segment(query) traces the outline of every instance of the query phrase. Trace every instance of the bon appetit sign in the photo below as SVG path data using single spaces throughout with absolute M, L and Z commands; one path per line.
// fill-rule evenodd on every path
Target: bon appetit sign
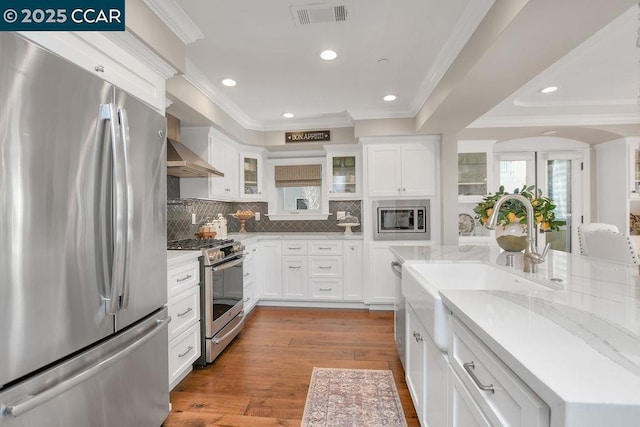
M 330 141 L 330 130 L 319 130 L 315 131 L 305 131 L 289 132 L 285 132 L 285 143 L 292 143 L 315 142 L 319 142 Z

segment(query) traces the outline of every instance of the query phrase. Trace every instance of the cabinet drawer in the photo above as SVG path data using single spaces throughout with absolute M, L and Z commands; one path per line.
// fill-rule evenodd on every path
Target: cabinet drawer
M 169 342 L 169 384 L 172 384 L 185 370 L 190 368 L 193 363 L 201 355 L 200 340 L 200 322 L 197 322 L 184 332 L 174 339 Z
M 286 240 L 282 242 L 282 255 L 307 255 L 307 240 Z
M 310 255 L 338 255 L 342 254 L 342 246 L 343 246 L 341 241 L 308 241 L 309 245 L 308 249 Z
M 326 300 L 341 300 L 343 297 L 343 283 L 342 279 L 309 278 L 309 280 L 312 299 Z
M 243 292 L 243 299 L 245 316 L 250 313 L 257 302 L 257 297 L 258 299 L 256 285 L 252 284 L 244 287 Z
M 451 316 L 450 346 L 449 350 L 450 364 L 477 403 L 493 425 L 516 425 L 526 427 L 540 427 L 549 425 L 549 409 L 543 401 L 477 338 L 474 334 L 455 317 Z M 484 391 L 481 387 L 487 387 Z
M 168 300 L 168 308 L 171 321 L 169 324 L 169 341 L 173 339 L 186 330 L 195 322 L 200 319 L 199 286 L 196 286 Z
M 311 255 L 308 259 L 309 265 L 309 272 L 310 276 L 327 277 L 342 277 L 343 273 L 343 261 L 342 257 L 326 256 L 317 256 L 313 257 Z
M 196 260 L 175 266 L 168 270 L 168 298 L 175 296 L 191 287 L 196 286 L 199 282 L 199 260 Z

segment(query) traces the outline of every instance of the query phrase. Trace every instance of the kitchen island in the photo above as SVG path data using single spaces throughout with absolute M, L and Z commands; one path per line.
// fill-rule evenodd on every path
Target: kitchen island
M 637 267 L 629 267 L 552 250 L 536 273 L 523 273 L 522 254 L 517 254 L 514 267 L 506 267 L 506 254 L 497 248 L 465 246 L 406 246 L 390 248 L 394 255 L 410 270 L 413 263 L 447 263 L 454 269 L 462 263 L 480 263 L 487 264 L 540 285 L 529 289 L 467 290 L 460 286 L 455 289 L 440 289 L 439 294 L 454 323 L 458 322 L 479 341 L 548 407 L 548 422 L 524 425 L 577 426 L 640 426 L 640 279 Z M 482 396 L 486 401 L 479 404 L 480 408 L 492 408 L 499 389 L 492 392 L 473 390 L 468 386 L 471 396 Z M 454 365 L 452 340 L 455 334 L 453 327 L 449 334 L 448 362 Z M 449 382 L 452 375 L 454 369 L 449 371 Z M 476 368 L 479 377 L 484 373 Z

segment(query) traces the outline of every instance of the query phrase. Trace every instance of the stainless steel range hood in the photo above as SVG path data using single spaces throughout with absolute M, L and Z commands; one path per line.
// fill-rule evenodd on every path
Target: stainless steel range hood
M 223 177 L 225 175 L 216 169 L 183 144 L 180 142 L 180 121 L 175 117 L 167 114 L 167 174 L 172 176 L 183 177 L 207 177 L 211 175 Z

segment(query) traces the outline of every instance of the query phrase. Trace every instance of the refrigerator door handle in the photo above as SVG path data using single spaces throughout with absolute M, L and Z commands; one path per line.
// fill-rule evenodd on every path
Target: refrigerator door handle
M 108 233 L 109 224 L 112 220 L 111 215 L 110 195 L 107 191 L 109 187 L 106 181 L 111 178 L 105 167 L 108 163 L 107 159 L 103 159 L 103 166 L 99 180 L 100 184 L 100 192 L 101 196 L 97 208 L 98 216 L 99 220 L 97 234 L 100 240 L 98 248 L 100 252 L 97 256 L 100 260 L 100 264 L 102 268 L 102 279 L 98 284 L 98 291 L 100 295 L 107 304 L 107 312 L 110 312 L 112 285 L 111 279 L 112 261 L 112 233 Z M 116 130 L 115 122 L 112 120 L 114 104 L 100 104 L 98 126 L 96 133 L 96 140 L 101 146 L 105 145 L 105 135 L 107 131 L 106 123 L 109 122 L 110 139 Z M 107 151 L 103 151 L 103 156 L 106 157 L 110 149 Z M 111 146 L 111 138 L 108 145 Z
M 122 146 L 118 129 L 118 115 L 115 103 L 101 104 L 99 136 L 104 135 L 105 127 L 105 122 L 109 121 L 109 133 L 110 137 L 109 148 L 103 154 L 113 159 L 113 167 L 111 171 L 105 170 L 109 162 L 104 160 L 105 172 L 102 176 L 102 189 L 111 189 L 111 192 L 105 192 L 100 208 L 100 231 L 102 246 L 103 283 L 109 287 L 104 290 L 103 298 L 106 302 L 106 314 L 117 314 L 120 308 L 120 296 L 122 292 L 122 272 L 125 259 L 124 242 L 125 238 L 123 234 L 124 210 L 126 206 L 123 188 Z
M 134 215 L 133 209 L 134 205 L 133 198 L 133 190 L 130 177 L 131 166 L 129 160 L 128 154 L 130 139 L 128 115 L 126 109 L 118 109 L 118 115 L 120 126 L 120 133 L 123 155 L 124 187 L 126 203 L 125 213 L 126 212 L 124 225 L 125 227 L 124 233 L 125 239 L 124 243 L 126 256 L 124 262 L 122 273 L 122 291 L 121 308 L 125 310 L 128 306 L 130 291 L 130 284 L 128 280 L 128 260 L 131 253 L 132 241 L 132 235 Z
M 118 124 L 120 117 L 114 104 L 110 109 L 112 113 L 112 126 L 116 126 L 116 131 L 112 133 L 111 147 L 113 159 L 113 207 L 114 217 L 113 221 L 114 227 L 113 262 L 112 269 L 111 309 L 107 314 L 115 314 L 122 308 L 121 303 L 121 297 L 123 293 L 125 277 L 124 276 L 127 254 L 126 250 L 127 244 L 127 206 L 126 157 L 121 132 L 119 132 Z
M 0 404 L 0 413 L 4 416 L 10 416 L 17 417 L 84 382 L 131 354 L 144 345 L 155 336 L 162 331 L 163 327 L 172 319 L 168 316 L 161 319 L 156 319 L 156 325 L 150 330 L 146 331 L 140 338 L 129 344 L 123 349 L 112 354 L 98 363 L 55 384 L 37 393 L 24 396 L 9 404 Z

